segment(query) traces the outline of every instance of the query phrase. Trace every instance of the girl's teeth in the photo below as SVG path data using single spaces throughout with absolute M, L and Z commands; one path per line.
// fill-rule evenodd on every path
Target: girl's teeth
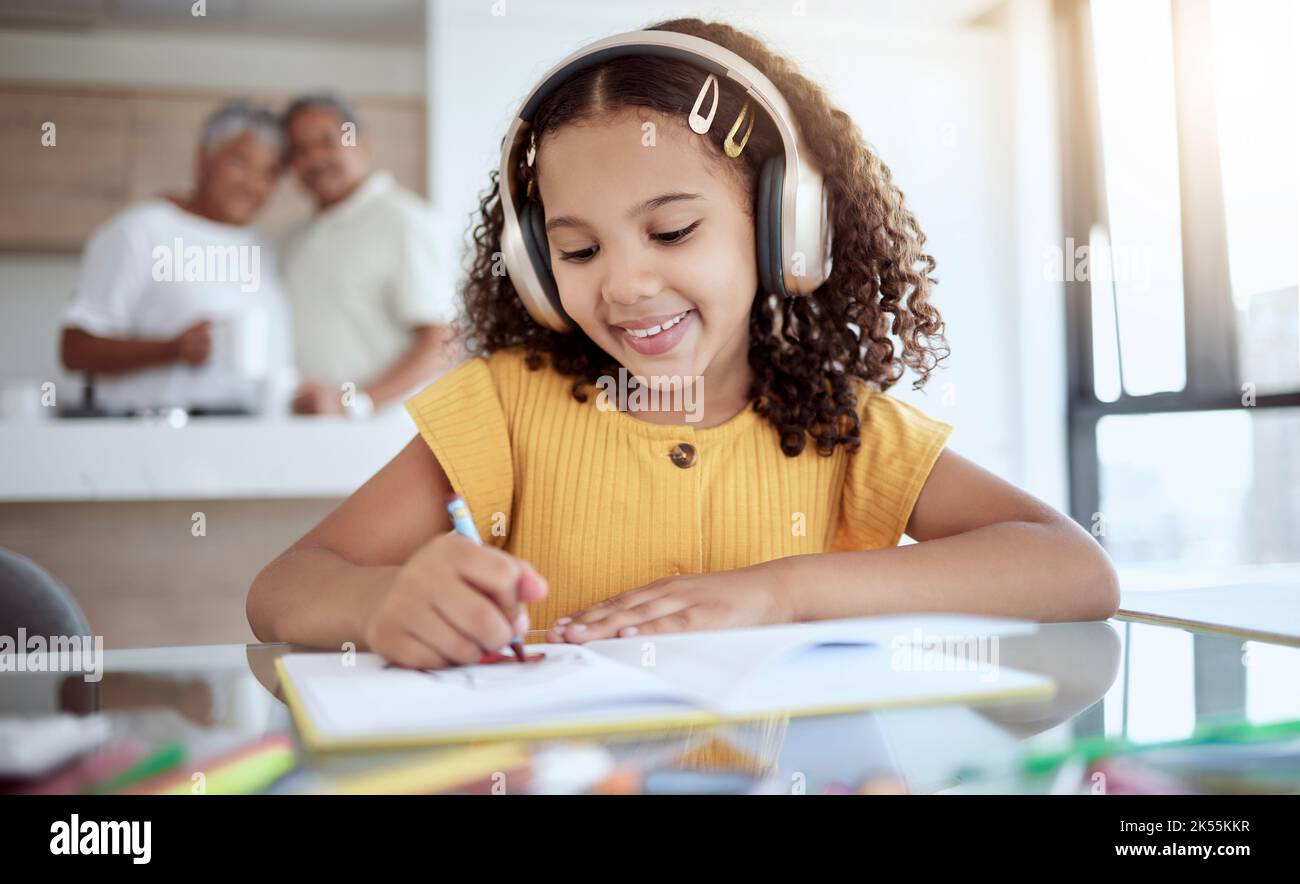
M 688 310 L 668 320 L 660 325 L 656 325 L 643 329 L 626 329 L 627 332 L 636 337 L 642 338 L 654 336 L 672 327 L 682 320 L 690 311 Z

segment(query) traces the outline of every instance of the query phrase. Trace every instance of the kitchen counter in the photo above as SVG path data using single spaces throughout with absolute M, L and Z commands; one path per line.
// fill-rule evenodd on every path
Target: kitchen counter
M 194 417 L 179 427 L 155 418 L 48 418 L 39 421 L 0 421 L 0 501 L 155 500 L 293 498 L 343 498 L 355 490 L 403 448 L 417 432 L 406 411 L 396 407 L 363 422 L 339 417 Z

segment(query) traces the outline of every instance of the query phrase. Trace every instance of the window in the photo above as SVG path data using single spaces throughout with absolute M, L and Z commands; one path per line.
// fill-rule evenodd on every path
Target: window
M 1094 300 L 1111 300 L 1118 345 L 1118 367 L 1098 362 L 1094 370 L 1119 376 L 1123 392 L 1133 395 L 1182 390 L 1185 384 L 1184 324 L 1178 154 L 1170 6 L 1157 2 L 1135 3 L 1130 0 L 1094 0 L 1092 5 L 1106 213 L 1105 225 L 1097 225 L 1090 240 L 1092 292 Z M 1113 333 L 1097 324 L 1098 338 Z
M 1067 277 L 1071 507 L 1076 520 L 1093 530 L 1121 567 L 1195 563 L 1212 567 L 1300 561 L 1300 336 L 1298 150 L 1297 5 L 1289 0 L 1057 0 L 1066 236 L 1088 244 L 1091 273 Z
M 1232 297 L 1237 319 L 1240 377 L 1261 393 L 1300 389 L 1300 295 L 1296 244 L 1300 239 L 1300 202 L 1296 201 L 1300 147 L 1297 142 L 1297 63 L 1295 55 L 1295 3 L 1287 0 L 1214 0 L 1212 7 L 1214 90 Z
M 1173 564 L 1216 567 L 1300 561 L 1300 409 L 1241 409 L 1231 410 L 1105 416 L 1097 424 L 1097 446 L 1100 463 L 1102 541 L 1116 561 L 1140 565 Z

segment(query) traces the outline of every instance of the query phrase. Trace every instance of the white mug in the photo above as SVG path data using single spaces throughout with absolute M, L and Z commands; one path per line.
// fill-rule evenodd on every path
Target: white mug
M 237 311 L 214 319 L 212 329 L 212 361 L 222 371 L 249 380 L 259 380 L 267 376 L 269 367 L 270 323 L 266 309 L 260 304 L 250 303 Z
M 0 419 L 29 422 L 39 420 L 50 415 L 55 409 L 45 407 L 42 400 L 42 382 L 34 378 L 12 378 L 5 380 L 0 390 Z M 65 385 L 62 391 L 66 393 L 71 385 Z

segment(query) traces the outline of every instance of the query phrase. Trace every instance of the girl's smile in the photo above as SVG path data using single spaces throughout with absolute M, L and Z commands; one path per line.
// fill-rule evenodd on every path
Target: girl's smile
M 696 311 L 692 308 L 682 312 L 666 316 L 655 316 L 613 323 L 613 327 L 621 331 L 624 345 L 629 346 L 639 353 L 648 356 L 660 355 L 672 350 L 689 331 Z

